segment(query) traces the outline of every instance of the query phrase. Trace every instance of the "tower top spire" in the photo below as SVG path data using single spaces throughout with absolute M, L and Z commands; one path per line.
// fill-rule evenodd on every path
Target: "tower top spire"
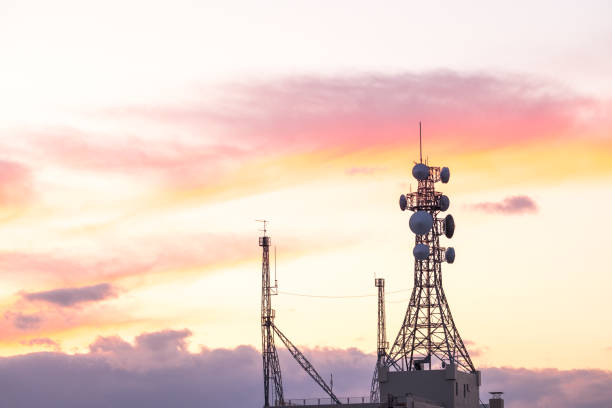
M 263 219 L 258 219 L 257 222 L 259 222 L 263 223 L 263 229 L 259 230 L 262 231 L 264 233 L 264 237 L 266 236 L 267 230 L 267 225 L 268 221 Z
M 422 128 L 421 121 L 419 121 L 419 141 L 420 159 L 420 163 L 423 163 L 422 156 Z

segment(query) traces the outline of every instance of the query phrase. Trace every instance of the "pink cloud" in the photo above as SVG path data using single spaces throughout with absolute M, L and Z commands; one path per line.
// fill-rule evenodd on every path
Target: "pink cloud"
M 23 165 L 18 163 L 0 160 L 0 207 L 15 206 L 19 206 L 25 204 L 32 196 L 33 192 L 31 171 Z
M 346 173 L 351 176 L 364 175 L 373 175 L 380 172 L 385 170 L 384 168 L 380 167 L 372 167 L 362 166 L 360 167 L 352 167 L 348 169 L 347 169 Z
M 172 138 L 160 140 L 143 136 L 132 136 L 114 135 L 110 137 L 72 128 L 56 128 L 36 131 L 29 131 L 24 135 L 32 144 L 30 154 L 32 159 L 45 163 L 50 161 L 60 166 L 99 172 L 114 172 L 132 176 L 155 178 L 180 186 L 187 179 L 189 185 L 206 183 L 227 172 L 236 169 L 242 159 L 247 153 L 242 147 L 228 143 L 212 143 L 203 139 L 193 142 L 188 142 Z M 133 132 L 140 133 L 135 128 Z
M 505 199 L 499 202 L 483 202 L 469 205 L 468 208 L 478 211 L 489 213 L 496 213 L 513 215 L 518 214 L 536 213 L 538 209 L 537 203 L 530 197 L 523 195 L 506 197 Z
M 198 268 L 202 269 L 229 262 L 237 262 L 249 259 L 257 253 L 252 238 L 246 236 L 207 234 L 185 234 L 171 237 L 146 237 L 139 240 L 132 239 L 122 244 L 119 240 L 111 242 L 100 242 L 101 250 L 94 255 L 55 251 L 54 253 L 0 252 L 0 269 L 7 273 L 17 273 L 21 276 L 30 276 L 64 283 L 87 282 L 160 272 L 168 269 L 187 268 Z M 108 287 L 99 285 L 93 286 L 59 289 L 50 289 L 44 292 L 24 294 L 29 300 L 46 299 L 54 299 L 59 303 L 67 304 L 77 299 L 84 299 L 114 293 Z
M 430 145 L 442 142 L 458 147 L 485 148 L 513 144 L 523 140 L 563 137 L 584 116 L 584 112 L 598 110 L 601 104 L 597 101 L 583 97 L 549 83 L 525 77 L 475 74 L 463 75 L 449 70 L 419 74 L 379 75 L 357 75 L 345 77 L 297 77 L 227 86 L 223 90 L 223 99 L 187 106 L 132 107 L 108 111 L 115 118 L 135 116 L 162 123 L 173 123 L 180 127 L 204 128 L 213 125 L 222 125 L 248 148 L 287 151 L 330 148 L 359 149 L 375 146 L 413 144 L 419 121 L 423 121 L 426 140 Z
M 59 344 L 53 340 L 49 338 L 32 338 L 34 339 L 24 340 L 26 341 L 21 341 L 20 344 L 31 346 L 43 346 L 48 347 L 58 352 L 61 348 Z
M 447 70 L 418 74 L 378 75 L 368 74 L 339 77 L 305 76 L 222 86 L 217 90 L 221 97 L 189 103 L 118 107 L 103 111 L 102 120 L 111 120 L 125 127 L 123 134 L 109 137 L 71 128 L 44 130 L 30 134 L 32 149 L 38 151 L 38 157 L 71 167 L 160 177 L 178 186 L 204 185 L 217 182 L 224 175 L 237 173 L 244 164 L 257 159 L 277 157 L 285 154 L 326 151 L 331 159 L 353 151 L 382 147 L 416 146 L 418 122 L 423 120 L 425 150 L 430 152 L 433 145 L 439 150 L 468 151 L 502 147 L 535 140 L 568 139 L 602 122 L 611 123 L 608 112 L 601 101 L 583 97 L 553 84 L 526 77 L 459 73 Z M 124 136 L 142 134 L 142 123 L 170 130 L 167 137 Z M 169 135 L 178 133 L 190 136 L 178 138 Z

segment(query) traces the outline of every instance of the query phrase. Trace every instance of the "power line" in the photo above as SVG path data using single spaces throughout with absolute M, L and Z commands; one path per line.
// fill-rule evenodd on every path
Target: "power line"
M 358 298 L 373 297 L 378 295 L 374 294 L 350 295 L 317 295 L 301 293 L 289 292 L 279 291 L 278 293 L 282 295 L 294 296 L 314 298 L 326 298 L 333 299 L 354 298 Z M 412 289 L 403 289 L 395 291 L 386 292 L 390 294 L 404 292 L 411 290 Z
M 386 303 L 402 303 L 406 302 L 410 300 L 410 298 L 406 298 L 404 299 L 403 299 L 395 301 L 386 301 Z

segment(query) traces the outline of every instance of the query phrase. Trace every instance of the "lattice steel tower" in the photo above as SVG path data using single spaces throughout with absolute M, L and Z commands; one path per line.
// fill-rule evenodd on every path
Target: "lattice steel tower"
M 420 160 L 412 169 L 412 174 L 418 181 L 417 191 L 400 196 L 400 207 L 402 211 L 408 209 L 412 211 L 409 223 L 410 228 L 416 235 L 413 253 L 415 258 L 414 273 L 414 287 L 402 326 L 386 358 L 385 366 L 396 371 L 413 371 L 429 369 L 443 368 L 450 364 L 456 365 L 457 369 L 464 372 L 476 372 L 474 366 L 456 327 L 443 289 L 441 266 L 443 262 L 454 263 L 455 251 L 451 246 L 447 249 L 440 246 L 440 236 L 453 237 L 455 226 L 453 218 L 450 214 L 443 218 L 439 218 L 440 213 L 447 210 L 449 206 L 449 198 L 436 190 L 433 184 L 437 182 L 448 183 L 451 171 L 446 167 L 434 167 L 422 162 L 422 148 Z
M 262 352 L 263 364 L 264 392 L 264 407 L 269 407 L 272 400 L 274 406 L 283 405 L 284 403 L 281 371 L 278 357 L 274 341 L 274 321 L 275 313 L 271 303 L 271 295 L 276 293 L 277 285 L 271 286 L 270 278 L 269 257 L 269 249 L 271 242 L 270 237 L 266 235 L 266 225 L 267 221 L 263 220 L 263 236 L 259 238 L 259 244 L 262 248 L 262 286 L 261 309 Z M 270 384 L 271 382 L 273 386 L 271 389 Z
M 378 375 L 379 369 L 384 365 L 387 354 L 387 350 L 389 345 L 386 337 L 385 316 L 385 307 L 384 292 L 385 282 L 383 278 L 375 278 L 375 285 L 378 289 L 378 312 L 377 335 L 377 360 L 372 379 L 370 395 L 370 402 L 379 402 L 380 393 Z
M 269 262 L 269 248 L 271 244 L 271 238 L 266 235 L 267 220 L 257 220 L 263 223 L 263 236 L 259 238 L 259 244 L 262 248 L 262 286 L 261 309 L 262 354 L 263 362 L 264 396 L 264 407 L 272 406 L 281 407 L 286 406 L 283 394 L 283 388 L 281 370 L 274 340 L 277 335 L 295 360 L 306 372 L 329 396 L 333 404 L 338 404 L 342 403 L 333 392 L 331 388 L 319 374 L 314 367 L 304 355 L 280 330 L 274 322 L 275 314 L 271 301 L 271 296 L 278 294 L 278 286 L 276 280 L 274 286 L 271 285 Z

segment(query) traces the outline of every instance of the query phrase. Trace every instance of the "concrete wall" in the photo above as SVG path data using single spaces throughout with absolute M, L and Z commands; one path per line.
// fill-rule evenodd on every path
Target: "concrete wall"
M 379 373 L 381 401 L 385 402 L 413 395 L 437 403 L 446 408 L 479 408 L 479 400 L 480 373 L 466 373 L 458 372 L 454 366 L 449 366 L 445 369 L 402 372 L 390 372 L 384 367 Z

